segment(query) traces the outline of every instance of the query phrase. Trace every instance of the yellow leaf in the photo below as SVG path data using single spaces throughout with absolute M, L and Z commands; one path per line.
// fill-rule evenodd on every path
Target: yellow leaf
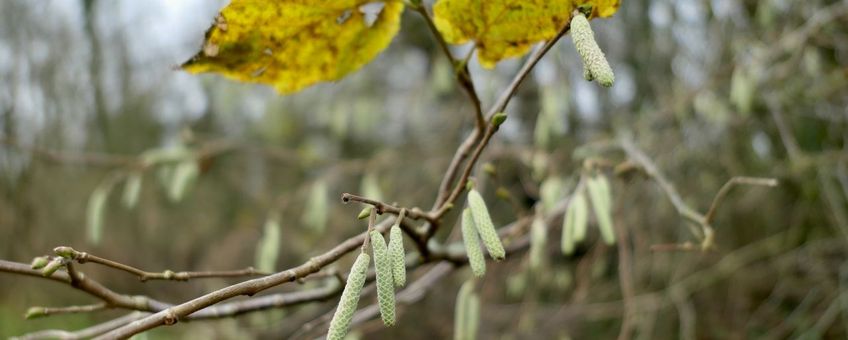
M 434 7 L 434 21 L 439 31 L 447 42 L 453 44 L 461 44 L 471 40 L 475 41 L 479 61 L 484 68 L 491 68 L 502 59 L 524 55 L 534 43 L 553 38 L 566 23 L 571 19 L 572 11 L 580 6 L 592 5 L 592 17 L 608 17 L 615 14 L 621 0 L 490 0 L 486 1 L 476 0 L 438 0 Z
M 404 6 L 402 1 L 341 0 L 337 1 L 299 0 L 233 0 L 218 16 L 211 28 L 207 32 L 203 48 L 193 58 L 181 66 L 190 73 L 216 72 L 239 81 L 273 85 L 279 93 L 292 93 L 319 82 L 337 80 L 358 69 L 373 59 L 388 46 L 400 28 L 400 19 Z

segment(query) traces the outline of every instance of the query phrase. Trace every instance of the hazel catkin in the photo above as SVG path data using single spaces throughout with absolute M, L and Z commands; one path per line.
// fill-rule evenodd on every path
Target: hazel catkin
M 386 326 L 392 326 L 395 322 L 395 302 L 394 287 L 393 270 L 385 240 L 382 234 L 373 230 L 370 234 L 375 264 L 376 274 L 376 283 L 379 308 L 382 320 Z
M 357 307 L 361 291 L 365 282 L 366 276 L 366 272 L 370 262 L 370 256 L 363 252 L 358 255 L 352 267 L 338 305 L 336 310 L 330 323 L 327 339 L 332 340 L 341 340 L 345 338 L 349 329 L 352 319 Z
M 474 189 L 471 189 L 468 194 L 468 204 L 475 226 L 480 237 L 490 256 L 494 259 L 499 261 L 505 259 L 505 251 L 490 216 L 484 200 L 480 193 Z

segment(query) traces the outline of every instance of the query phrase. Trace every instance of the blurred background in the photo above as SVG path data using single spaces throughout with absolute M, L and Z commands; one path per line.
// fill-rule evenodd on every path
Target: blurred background
M 602 245 L 595 230 L 573 256 L 559 253 L 558 227 L 553 225 L 543 267 L 530 271 L 524 252 L 490 268 L 479 289 L 483 306 L 480 339 L 614 338 L 625 321 L 637 339 L 846 338 L 848 328 L 848 1 L 626 0 L 614 18 L 593 21 L 596 37 L 617 74 L 611 90 L 582 80 L 582 64 L 567 36 L 542 60 L 507 109 L 511 115 L 482 159 L 497 168 L 497 177 L 477 174 L 497 224 L 505 224 L 531 211 L 543 183 L 558 183 L 561 199 L 574 187 L 586 155 L 618 162 L 627 158 L 619 151 L 595 147 L 628 136 L 653 160 L 692 208 L 704 213 L 721 185 L 734 176 L 775 177 L 781 182 L 777 188 L 742 187 L 730 192 L 715 216 L 716 252 L 651 252 L 652 245 L 692 241 L 687 225 L 652 179 L 640 174 L 611 178 L 615 223 L 629 235 L 626 249 Z M 362 207 L 340 203 L 341 192 L 358 193 L 407 206 L 429 208 L 453 151 L 473 127 L 472 106 L 453 79 L 453 72 L 417 13 L 405 12 L 402 31 L 387 50 L 360 71 L 336 83 L 320 84 L 295 95 L 279 96 L 269 87 L 236 83 L 214 75 L 193 76 L 174 68 L 199 50 L 204 33 L 226 0 L 138 1 L 5 0 L 0 5 L 0 258 L 25 263 L 61 244 L 152 271 L 238 269 L 257 264 L 279 270 L 295 266 L 362 231 L 365 223 L 354 218 Z M 59 306 L 97 302 L 76 290 L 44 280 L 0 273 L 0 336 L 7 337 L 47 328 L 78 329 L 125 314 L 118 310 L 26 320 L 21 317 L 29 306 Z M 277 338 L 289 336 L 307 321 L 335 308 L 336 297 L 329 302 L 155 329 L 148 338 Z M 464 268 L 436 284 L 423 300 L 404 309 L 397 326 L 387 329 L 370 322 L 356 332 L 367 338 L 449 338 L 453 331 L 454 300 L 459 286 L 470 274 Z M 88 264 L 80 270 L 117 291 L 178 303 L 239 281 L 232 279 L 142 283 L 132 276 Z M 485 108 L 492 103 L 522 63 L 516 58 L 485 71 L 472 59 L 471 72 Z M 279 220 L 279 243 L 272 259 L 256 255 L 270 217 Z M 622 281 L 631 288 L 627 306 L 622 298 Z M 509 191 L 509 201 L 495 197 L 497 187 Z M 296 290 L 304 286 L 284 285 L 269 292 Z M 455 225 L 456 212 L 445 217 L 447 227 Z M 624 282 L 619 268 L 624 260 L 629 268 Z M 352 259 L 345 257 L 338 267 L 345 270 Z M 445 240 L 451 228 L 436 237 Z

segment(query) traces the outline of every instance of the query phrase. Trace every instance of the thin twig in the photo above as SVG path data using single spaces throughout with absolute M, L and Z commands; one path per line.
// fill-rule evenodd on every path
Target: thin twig
M 705 215 L 704 219 L 707 224 L 711 223 L 719 206 L 725 197 L 734 186 L 739 185 L 761 186 L 774 187 L 778 185 L 778 181 L 773 178 L 768 178 L 746 177 L 738 176 L 730 179 L 722 186 L 714 198 L 709 209 Z
M 106 303 L 96 303 L 98 304 L 58 307 L 42 307 L 38 306 L 29 308 L 24 318 L 30 319 L 60 314 L 86 313 L 103 310 L 109 307 Z
M 132 274 L 138 277 L 140 281 L 155 280 L 164 280 L 187 281 L 191 279 L 206 278 L 236 277 L 251 276 L 262 276 L 269 275 L 269 273 L 258 271 L 251 267 L 239 270 L 219 271 L 175 272 L 168 270 L 161 272 L 149 272 L 121 263 L 103 258 L 65 246 L 61 246 L 54 249 L 57 254 L 74 260 L 81 264 L 88 262 L 96 263 Z
M 437 219 L 418 208 L 413 208 L 409 209 L 395 206 L 390 204 L 360 196 L 348 193 L 342 193 L 342 202 L 347 203 L 352 201 L 367 204 L 373 206 L 377 214 L 389 213 L 395 215 L 400 215 L 402 211 L 406 211 L 406 216 L 415 220 L 425 220 L 429 222 L 436 222 Z

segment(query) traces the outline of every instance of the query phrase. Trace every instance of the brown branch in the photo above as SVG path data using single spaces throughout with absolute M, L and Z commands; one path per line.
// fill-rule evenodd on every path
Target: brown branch
M 142 312 L 134 312 L 118 318 L 117 318 L 89 327 L 77 331 L 53 330 L 44 330 L 31 333 L 12 338 L 12 339 L 23 340 L 52 339 L 84 339 L 93 337 L 104 333 L 139 319 L 149 314 Z
M 103 258 L 84 252 L 78 251 L 66 246 L 55 247 L 54 252 L 58 255 L 74 260 L 81 264 L 88 262 L 96 263 L 135 275 L 143 282 L 149 280 L 164 280 L 187 281 L 191 279 L 208 278 L 234 277 L 253 276 L 264 276 L 270 274 L 258 271 L 251 267 L 239 270 L 221 271 L 174 272 L 170 270 L 166 270 L 162 272 L 149 272 L 121 263 Z
M 26 264 L 2 260 L 0 260 L 0 272 L 4 272 L 48 279 L 69 285 L 90 295 L 99 299 L 105 303 L 111 308 L 121 308 L 135 310 L 153 312 L 166 308 L 170 305 L 147 297 L 141 296 L 131 296 L 117 293 L 107 288 L 101 284 L 74 270 L 70 263 L 66 268 L 67 272 L 58 271 L 47 277 L 43 276 L 40 270 L 31 269 L 30 265 Z
M 98 337 L 98 339 L 108 339 L 125 338 L 146 330 L 163 325 L 173 325 L 179 320 L 197 311 L 222 301 L 241 295 L 252 295 L 269 288 L 305 277 L 320 270 L 325 266 L 336 261 L 345 255 L 359 248 L 368 236 L 366 231 L 344 241 L 324 254 L 312 258 L 302 265 L 264 277 L 246 281 L 211 292 L 189 301 L 169 308 L 146 317 L 136 322 L 117 329 Z M 375 227 L 377 231 L 384 232 L 390 225 L 389 220 L 385 220 Z
M 458 62 L 451 53 L 447 43 L 435 25 L 432 17 L 425 5 L 421 4 L 413 8 L 424 18 L 426 25 L 431 32 L 440 48 L 451 64 L 454 68 L 457 82 L 464 90 L 468 96 L 474 107 L 474 113 L 475 123 L 478 131 L 483 131 L 485 127 L 485 119 L 482 112 L 482 105 L 472 80 L 467 66 L 467 62 Z
M 435 223 L 437 219 L 416 207 L 409 209 L 395 206 L 390 204 L 360 196 L 348 193 L 343 193 L 341 198 L 344 203 L 348 203 L 352 201 L 367 204 L 373 206 L 377 214 L 389 213 L 395 215 L 400 215 L 402 211 L 406 211 L 406 217 L 416 220 L 425 220 L 431 223 Z
M 691 231 L 696 238 L 703 241 L 708 233 L 707 229 L 711 229 L 703 215 L 690 207 L 685 203 L 676 189 L 666 178 L 650 158 L 636 146 L 632 140 L 628 138 L 622 138 L 620 144 L 622 148 L 632 160 L 639 164 L 647 175 L 651 177 L 664 192 L 678 213 L 684 218 L 703 229 L 699 230 L 692 225 L 689 225 Z
M 705 251 L 713 249 L 715 240 L 714 228 L 711 223 L 717 208 L 732 187 L 738 184 L 768 186 L 772 187 L 778 184 L 777 179 L 767 178 L 743 177 L 735 177 L 726 182 L 714 197 L 710 208 L 706 215 L 701 214 L 685 203 L 672 183 L 666 179 L 652 160 L 639 149 L 630 138 L 625 137 L 620 139 L 620 146 L 630 158 L 641 166 L 645 173 L 653 179 L 665 193 L 679 215 L 693 223 L 688 225 L 693 234 L 700 240 L 700 250 Z M 661 245 L 653 246 L 651 250 L 660 251 L 674 251 L 679 250 L 686 251 L 691 249 L 691 244 L 687 243 L 676 245 Z M 700 230 L 694 227 L 699 225 Z
M 102 310 L 108 308 L 107 303 L 98 303 L 98 304 L 74 306 L 56 307 L 45 307 L 37 306 L 29 308 L 24 316 L 26 319 L 30 319 L 44 317 L 52 315 L 61 314 L 86 313 Z
M 746 177 L 738 176 L 730 179 L 722 186 L 714 198 L 709 209 L 705 215 L 704 219 L 706 223 L 711 223 L 718 208 L 721 203 L 732 188 L 738 185 L 763 186 L 772 187 L 778 186 L 778 181 L 773 178 L 766 178 Z
M 509 85 L 501 94 L 497 101 L 487 112 L 486 118 L 489 122 L 487 129 L 482 132 L 478 129 L 468 136 L 457 150 L 442 180 L 436 201 L 431 211 L 439 218 L 450 209 L 466 184 L 472 170 L 480 155 L 487 145 L 493 134 L 497 131 L 497 126 L 491 125 L 492 119 L 497 114 L 503 112 L 517 90 L 535 66 L 550 49 L 555 45 L 558 40 L 570 30 L 570 20 L 558 33 L 556 37 L 548 41 L 534 51 L 514 77 Z M 461 165 L 470 154 L 472 158 L 466 166 L 458 182 L 451 189 L 451 185 L 455 180 Z M 435 234 L 437 224 L 432 224 L 425 233 L 428 238 Z M 475 151 L 471 153 L 472 147 Z

